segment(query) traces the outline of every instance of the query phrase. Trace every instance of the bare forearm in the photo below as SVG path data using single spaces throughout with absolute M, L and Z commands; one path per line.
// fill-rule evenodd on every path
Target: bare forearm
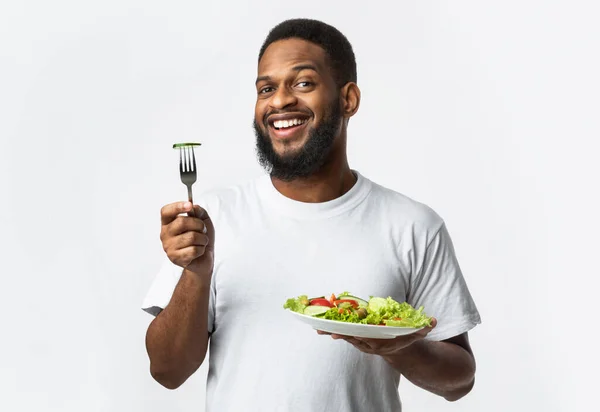
M 475 361 L 472 355 L 459 345 L 447 342 L 437 342 L 422 340 L 410 345 L 397 355 L 384 357 L 390 364 L 410 381 L 416 385 L 435 394 L 439 395 L 450 401 L 457 400 L 466 395 L 473 387 L 475 370 Z
M 165 387 L 173 389 L 179 386 L 197 370 L 205 358 L 208 342 L 208 307 L 210 284 L 210 277 L 198 275 L 184 270 L 182 275 L 169 304 L 153 321 L 148 329 L 146 340 L 146 345 L 151 364 L 151 373 L 154 378 Z

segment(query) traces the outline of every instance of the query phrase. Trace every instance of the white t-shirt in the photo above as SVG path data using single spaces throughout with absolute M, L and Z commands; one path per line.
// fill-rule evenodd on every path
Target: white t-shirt
M 267 410 L 271 412 L 319 411 L 338 412 L 401 412 L 398 390 L 400 374 L 379 356 L 362 353 L 345 341 L 319 335 L 305 324 L 299 322 L 283 309 L 286 299 L 300 295 L 319 296 L 346 291 L 361 297 L 379 296 L 407 302 L 416 307 L 423 305 L 427 314 L 437 318 L 438 324 L 426 339 L 443 340 L 470 330 L 480 322 L 480 317 L 460 270 L 449 235 L 443 221 L 432 209 L 405 196 L 376 184 L 356 172 L 358 182 L 342 197 L 323 203 L 305 203 L 292 200 L 280 194 L 267 176 L 240 185 L 206 192 L 197 203 L 206 208 L 215 226 L 215 262 L 209 306 L 209 325 L 210 339 L 206 410 L 210 412 L 234 412 Z M 154 314 L 167 305 L 183 270 L 166 259 L 143 303 L 144 310 Z

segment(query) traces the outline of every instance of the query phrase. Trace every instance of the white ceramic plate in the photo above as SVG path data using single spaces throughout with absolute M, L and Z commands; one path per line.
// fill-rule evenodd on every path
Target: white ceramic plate
M 331 320 L 318 318 L 302 314 L 286 309 L 286 311 L 290 313 L 299 320 L 311 326 L 316 330 L 320 330 L 325 332 L 349 336 L 368 338 L 391 339 L 400 336 L 415 333 L 423 328 L 415 328 L 371 325 L 359 324 L 342 322 Z

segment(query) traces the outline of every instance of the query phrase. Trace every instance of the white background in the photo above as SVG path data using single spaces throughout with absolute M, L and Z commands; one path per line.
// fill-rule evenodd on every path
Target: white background
M 288 17 L 315 17 L 334 25 L 347 35 L 355 49 L 363 98 L 360 111 L 349 126 L 349 155 L 351 166 L 373 180 L 430 205 L 446 219 L 466 278 L 485 322 L 470 333 L 478 364 L 475 390 L 458 403 L 449 403 L 405 382 L 400 385 L 405 411 L 592 411 L 598 389 L 598 226 L 598 114 L 600 110 L 598 6 L 591 1 L 389 1 L 247 1 L 107 1 L 5 1 L 0 7 L 0 254 L 0 302 L 3 308 L 0 335 L 0 411 L 204 411 L 204 367 L 176 392 L 163 389 L 150 378 L 143 337 L 151 317 L 138 309 L 163 254 L 159 241 L 159 207 L 185 197 L 185 188 L 178 180 L 174 142 L 201 141 L 198 190 L 235 182 L 263 173 L 255 161 L 252 127 L 257 52 L 270 27 Z

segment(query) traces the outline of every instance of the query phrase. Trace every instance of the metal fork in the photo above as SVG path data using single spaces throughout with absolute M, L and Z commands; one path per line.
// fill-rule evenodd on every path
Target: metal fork
M 192 185 L 196 182 L 197 178 L 196 164 L 194 152 L 193 147 L 180 147 L 180 175 L 182 183 L 187 186 L 188 196 L 188 200 L 193 204 Z M 188 215 L 194 217 L 196 217 L 193 209 Z

